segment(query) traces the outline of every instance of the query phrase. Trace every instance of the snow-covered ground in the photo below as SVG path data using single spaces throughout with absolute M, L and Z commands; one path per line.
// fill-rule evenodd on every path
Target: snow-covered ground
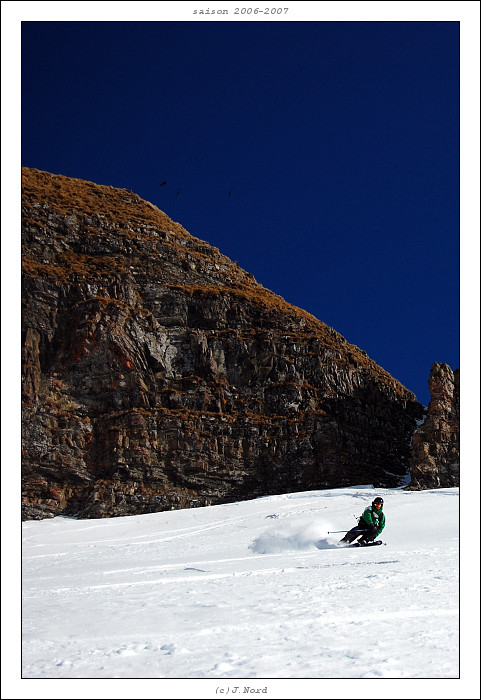
M 355 697 L 368 691 L 364 685 L 343 695 L 340 687 L 325 693 L 329 679 L 425 679 L 419 690 L 397 684 L 374 691 L 386 697 L 479 697 L 477 691 L 459 690 L 459 489 L 414 492 L 360 487 L 279 495 L 219 506 L 110 519 L 78 520 L 63 517 L 23 523 L 22 630 L 22 694 L 1 697 L 210 697 L 254 694 L 264 697 Z M 368 548 L 341 548 L 335 545 L 342 535 L 328 532 L 349 529 L 375 494 L 384 496 L 387 525 L 380 538 L 388 545 Z M 99 694 L 81 685 L 95 680 L 50 684 L 45 679 L 154 679 L 151 690 L 132 680 L 117 681 L 111 696 L 105 684 L 99 684 Z M 434 694 L 426 694 L 428 678 L 444 682 Z M 27 679 L 44 679 L 36 687 Z

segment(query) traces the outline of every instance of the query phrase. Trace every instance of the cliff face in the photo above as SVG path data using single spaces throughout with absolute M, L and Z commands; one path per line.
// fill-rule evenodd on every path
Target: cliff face
M 454 371 L 446 364 L 434 363 L 431 369 L 429 380 L 429 386 L 431 397 L 425 420 L 417 429 L 413 437 L 411 464 L 410 462 L 411 480 L 409 488 L 413 490 L 446 487 L 455 487 L 460 485 L 460 470 L 459 425 L 460 417 L 459 370 Z
M 81 517 L 104 517 L 210 504 L 277 493 L 365 483 L 398 487 L 407 473 L 412 433 L 423 410 L 413 394 L 333 329 L 269 291 L 212 246 L 192 236 L 155 207 L 130 192 L 29 169 L 23 169 L 23 517 L 30 520 L 64 513 Z

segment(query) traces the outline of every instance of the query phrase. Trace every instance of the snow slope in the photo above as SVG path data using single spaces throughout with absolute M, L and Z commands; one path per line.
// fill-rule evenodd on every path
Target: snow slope
M 266 697 L 322 697 L 313 679 L 446 679 L 434 696 L 418 691 L 413 697 L 477 697 L 452 694 L 459 674 L 459 489 L 447 489 L 419 492 L 362 487 L 295 493 L 218 506 L 111 519 L 77 520 L 60 517 L 23 523 L 22 677 L 31 679 L 196 679 L 194 694 L 175 695 L 178 681 L 166 694 L 157 680 L 153 697 L 215 697 L 221 694 L 257 694 Z M 387 546 L 348 549 L 335 546 L 342 535 L 328 532 L 350 528 L 374 495 L 384 496 L 387 525 L 381 536 Z M 78 684 L 71 684 L 57 697 L 74 697 Z M 136 683 L 136 697 L 149 697 Z M 300 693 L 299 679 L 312 680 Z M 77 697 L 98 697 L 86 691 Z M 129 680 L 121 686 L 126 693 Z

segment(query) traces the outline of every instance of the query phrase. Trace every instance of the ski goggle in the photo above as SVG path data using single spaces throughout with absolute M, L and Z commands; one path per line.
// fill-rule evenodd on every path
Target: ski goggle
M 378 503 L 374 503 L 376 504 L 373 504 L 376 509 L 380 509 L 382 508 L 382 504 Z

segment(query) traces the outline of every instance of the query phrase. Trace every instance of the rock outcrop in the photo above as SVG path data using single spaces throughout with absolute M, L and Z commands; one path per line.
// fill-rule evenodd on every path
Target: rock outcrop
M 218 503 L 277 493 L 369 483 L 387 487 L 400 486 L 408 470 L 411 438 L 423 410 L 415 396 L 360 350 L 327 325 L 258 284 L 252 276 L 207 243 L 192 236 L 160 210 L 131 192 L 30 169 L 23 169 L 23 421 L 23 518 L 28 519 L 64 514 L 82 517 L 107 517 Z
M 460 464 L 460 417 L 459 370 L 453 371 L 447 364 L 434 363 L 430 371 L 429 384 L 431 398 L 424 421 L 418 426 L 413 437 L 411 464 L 410 462 L 411 480 L 408 488 L 413 490 L 459 486 Z

